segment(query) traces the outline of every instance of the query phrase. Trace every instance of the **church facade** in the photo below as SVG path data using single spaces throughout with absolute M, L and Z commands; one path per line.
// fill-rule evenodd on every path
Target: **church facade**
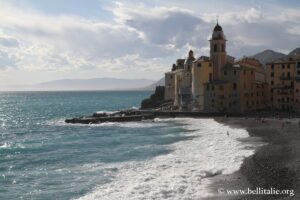
M 165 100 L 173 101 L 173 108 L 177 110 L 212 112 L 234 112 L 257 111 L 267 109 L 269 105 L 268 88 L 265 71 L 262 64 L 258 60 L 251 58 L 243 58 L 235 61 L 234 57 L 227 55 L 226 48 L 226 38 L 221 26 L 218 23 L 214 28 L 210 41 L 210 56 L 201 56 L 197 58 L 194 57 L 194 52 L 190 50 L 186 59 L 178 59 L 170 72 L 165 73 Z

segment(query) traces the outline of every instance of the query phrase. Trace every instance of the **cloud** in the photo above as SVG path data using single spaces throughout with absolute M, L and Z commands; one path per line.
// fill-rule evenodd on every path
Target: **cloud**
M 197 56 L 201 54 L 208 54 L 208 41 L 215 23 L 216 13 L 208 13 L 176 7 L 152 6 L 142 4 L 136 5 L 117 3 L 108 10 L 112 15 L 113 19 L 109 21 L 92 20 L 72 15 L 49 15 L 36 10 L 20 8 L 10 4 L 0 6 L 0 42 L 1 52 L 2 70 L 11 67 L 18 68 L 30 71 L 75 71 L 95 69 L 102 71 L 116 71 L 129 70 L 133 72 L 156 71 L 160 73 L 169 69 L 170 65 L 179 57 L 184 57 L 189 48 L 193 48 Z M 220 21 L 228 40 L 228 53 L 236 57 L 253 54 L 266 49 L 282 50 L 293 49 L 295 44 L 300 44 L 299 34 L 300 20 L 299 12 L 292 8 L 284 9 L 277 15 L 269 15 L 259 8 L 255 7 L 247 7 L 237 10 L 225 10 L 220 14 Z
M 0 45 L 7 47 L 18 47 L 19 45 L 19 44 L 18 40 L 17 40 L 13 38 L 8 38 L 0 37 Z
M 17 62 L 15 56 L 11 55 L 10 56 L 7 52 L 3 51 L 0 50 L 0 69 L 5 69 L 3 70 L 10 68 L 16 68 L 16 64 Z

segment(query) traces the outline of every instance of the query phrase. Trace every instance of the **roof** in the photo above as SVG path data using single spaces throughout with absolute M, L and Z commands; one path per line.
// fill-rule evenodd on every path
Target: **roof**
M 205 56 L 201 56 L 199 57 L 195 60 L 192 62 L 203 61 L 211 61 L 210 58 L 211 57 Z
M 223 31 L 221 26 L 217 23 L 215 27 L 214 26 L 214 31 Z

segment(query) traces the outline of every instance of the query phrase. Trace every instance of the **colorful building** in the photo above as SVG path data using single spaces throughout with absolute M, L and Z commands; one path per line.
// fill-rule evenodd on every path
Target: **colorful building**
M 190 51 L 186 59 L 178 59 L 176 63 L 172 66 L 172 71 L 165 74 L 166 79 L 166 100 L 174 99 L 174 108 L 182 110 L 209 112 L 239 112 L 265 110 L 268 106 L 268 88 L 265 71 L 262 64 L 258 61 L 252 58 L 243 58 L 234 62 L 234 57 L 227 55 L 226 48 L 226 38 L 221 26 L 218 23 L 214 28 L 210 41 L 210 57 L 202 56 L 195 59 L 193 51 Z M 174 92 L 170 90 L 174 88 Z
M 269 86 L 269 106 L 271 110 L 278 111 L 295 111 L 300 112 L 300 92 L 299 94 L 300 88 L 300 55 L 290 55 L 275 61 L 266 65 L 267 82 Z

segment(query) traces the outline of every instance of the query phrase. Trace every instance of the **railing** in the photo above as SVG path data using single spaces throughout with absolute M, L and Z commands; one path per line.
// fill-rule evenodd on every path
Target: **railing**
M 289 76 L 280 76 L 280 79 L 283 80 L 291 80 L 291 77 Z

